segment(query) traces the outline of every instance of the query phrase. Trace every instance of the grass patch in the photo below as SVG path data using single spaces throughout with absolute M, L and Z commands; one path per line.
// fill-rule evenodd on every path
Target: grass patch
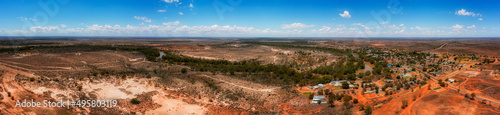
M 301 94 L 305 95 L 309 95 L 313 93 L 309 92 L 304 92 Z
M 438 87 L 436 88 L 433 89 L 436 90 L 443 88 L 441 87 Z

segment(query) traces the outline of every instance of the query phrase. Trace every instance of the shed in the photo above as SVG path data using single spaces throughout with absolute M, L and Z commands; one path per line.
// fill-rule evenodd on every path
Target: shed
M 317 95 L 319 96 L 314 96 L 312 102 L 310 103 L 315 104 L 327 104 L 326 99 L 325 101 L 325 96 L 323 95 Z M 319 102 L 321 103 L 318 103 Z

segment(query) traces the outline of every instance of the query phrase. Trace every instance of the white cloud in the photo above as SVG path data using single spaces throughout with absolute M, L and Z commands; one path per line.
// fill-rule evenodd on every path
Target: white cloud
M 454 13 L 460 16 L 474 16 L 472 17 L 477 16 L 483 16 L 481 14 L 477 13 L 477 14 L 473 12 L 466 11 L 465 9 L 462 9 L 457 11 Z
M 463 29 L 463 25 L 459 25 L 457 24 L 452 26 L 452 30 L 457 31 L 461 31 L 459 30 Z
M 164 23 L 162 24 L 168 26 L 175 25 L 179 25 L 181 23 L 178 21 L 174 21 L 176 22 L 170 22 Z
M 433 28 L 429 28 L 416 26 L 415 29 L 420 30 L 429 30 Z M 413 30 L 413 27 L 412 28 Z
M 482 18 L 478 18 L 478 20 L 482 21 L 484 19 Z
M 377 28 L 373 27 L 369 27 L 366 25 L 359 23 L 354 23 L 350 25 L 359 26 L 363 29 L 366 30 L 373 30 Z M 376 27 L 379 28 L 381 27 Z
M 45 27 L 39 26 L 34 26 L 36 27 L 31 27 L 30 30 L 30 32 L 35 33 L 45 33 L 56 32 L 60 30 L 58 26 L 43 26 Z
M 300 23 L 294 23 L 290 24 L 285 24 L 281 25 L 281 28 L 284 29 L 300 29 L 313 27 L 316 25 L 308 25 Z
M 166 10 L 157 10 L 157 12 L 166 12 Z
M 67 25 L 63 24 L 61 24 L 62 29 L 63 28 L 67 27 Z
M 474 25 L 470 26 L 468 26 L 467 29 L 475 29 L 477 27 Z
M 383 22 L 380 22 L 381 25 L 387 24 L 389 22 L 387 21 Z
M 37 19 L 30 18 L 22 17 L 17 17 L 20 21 L 24 21 L 28 20 L 33 21 L 37 21 Z
M 350 25 L 358 25 L 363 27 L 366 26 L 360 23 L 354 23 Z
M 404 26 L 404 24 L 400 24 L 399 26 Z
M 158 25 L 148 25 L 148 23 L 142 26 L 136 26 L 126 25 L 122 26 L 118 25 L 93 25 L 82 27 L 82 26 L 71 28 L 62 28 L 62 26 L 36 26 L 32 27 L 27 30 L 11 30 L 1 31 L 0 35 L 15 35 L 38 36 L 132 36 L 146 36 L 169 37 L 253 37 L 437 37 L 441 36 L 445 37 L 466 36 L 474 35 L 476 32 L 475 28 L 479 28 L 474 25 L 466 26 L 457 24 L 445 27 L 440 27 L 424 28 L 416 26 L 407 31 L 405 26 L 391 25 L 380 27 L 372 27 L 368 24 L 364 25 L 361 23 L 354 23 L 351 25 L 356 25 L 355 27 L 341 26 L 334 25 L 305 30 L 299 28 L 316 27 L 313 25 L 308 25 L 300 23 L 286 24 L 282 25 L 282 29 L 289 28 L 288 30 L 257 29 L 253 27 L 247 27 L 223 25 L 191 26 L 183 25 L 182 27 L 179 21 L 174 21 L 172 22 L 168 22 Z M 418 29 L 422 31 L 414 31 Z
M 152 22 L 152 20 L 144 16 L 143 17 L 135 16 L 134 17 L 135 19 L 144 21 L 145 22 L 149 22 L 147 23 Z
M 392 26 L 388 26 L 381 28 L 383 29 L 387 29 L 398 30 L 401 28 L 395 25 L 390 25 Z
M 183 15 L 183 13 L 181 12 L 177 13 L 180 15 Z
M 351 18 L 351 16 L 348 11 L 344 11 L 344 13 L 343 14 L 339 14 L 341 17 L 346 18 Z
M 85 28 L 76 28 L 60 29 L 59 26 L 38 26 L 32 27 L 28 30 L 17 30 L 9 31 L 8 34 L 29 35 L 58 35 L 65 36 L 69 35 L 82 36 L 188 36 L 202 36 L 206 37 L 217 36 L 264 36 L 283 35 L 287 32 L 278 31 L 267 29 L 263 30 L 250 27 L 228 26 L 230 25 L 222 26 L 217 25 L 205 26 L 182 26 L 178 27 L 169 25 L 178 25 L 181 23 L 177 21 L 176 22 L 166 23 L 163 25 L 158 25 L 136 26 L 127 25 L 123 27 L 119 25 L 112 26 L 110 25 L 97 25 L 88 26 Z M 286 35 L 291 35 L 287 33 Z
M 180 1 L 178 0 L 163 0 L 164 2 L 169 3 L 175 3 Z
M 191 2 L 189 6 L 190 8 L 194 8 L 193 4 Z

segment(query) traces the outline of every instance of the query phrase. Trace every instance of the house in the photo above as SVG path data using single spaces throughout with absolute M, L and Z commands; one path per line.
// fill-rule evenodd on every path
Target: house
M 375 93 L 377 92 L 374 90 L 370 90 L 372 91 L 368 91 L 364 92 L 364 94 L 368 94 Z
M 354 88 L 355 86 L 359 86 L 355 83 L 348 82 L 349 86 L 349 88 Z
M 324 95 L 317 95 L 319 96 L 314 96 L 312 101 L 311 104 L 327 104 L 327 100 L 326 102 L 325 97 Z
M 361 85 L 366 86 L 374 85 L 374 83 L 364 83 Z
M 456 81 L 453 79 L 449 79 L 447 80 L 451 83 L 454 83 Z
M 329 84 L 334 86 L 335 87 L 341 87 L 343 82 L 346 82 L 348 80 L 334 80 L 329 83 Z
M 385 82 L 390 83 L 394 82 L 394 80 L 388 79 L 384 79 Z
M 407 74 L 409 73 L 403 75 L 400 77 L 406 78 L 407 77 L 411 77 L 411 74 Z

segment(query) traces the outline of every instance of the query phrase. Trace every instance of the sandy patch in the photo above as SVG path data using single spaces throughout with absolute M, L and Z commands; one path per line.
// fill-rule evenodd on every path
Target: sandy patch
M 163 94 L 158 94 L 152 97 L 156 104 L 157 103 L 161 105 L 161 107 L 157 109 L 148 111 L 145 112 L 146 115 L 182 115 L 186 114 L 195 115 L 200 115 L 204 114 L 205 110 L 205 108 L 201 106 L 193 104 L 189 104 L 180 100 L 172 99 L 165 96 L 160 96 Z
M 99 100 L 100 99 L 128 99 L 133 98 L 138 94 L 140 94 L 153 91 L 158 91 L 152 85 L 148 85 L 146 80 L 142 79 L 127 79 L 120 84 L 112 83 L 110 83 L 103 81 L 100 83 L 93 83 L 87 82 L 82 84 L 82 90 L 88 92 L 93 92 L 97 94 Z
M 54 99 L 57 100 L 64 99 L 64 97 L 69 98 L 71 98 L 70 94 L 74 94 L 74 92 L 70 90 L 62 90 L 53 88 L 49 88 L 45 87 L 41 86 L 43 87 L 38 87 L 37 89 L 31 90 L 36 94 L 44 95 L 42 94 L 45 92 L 50 92 L 48 91 L 53 92 L 49 95 Z
M 135 59 L 128 58 L 130 62 L 131 61 L 138 61 L 143 59 L 141 58 L 133 58 Z

